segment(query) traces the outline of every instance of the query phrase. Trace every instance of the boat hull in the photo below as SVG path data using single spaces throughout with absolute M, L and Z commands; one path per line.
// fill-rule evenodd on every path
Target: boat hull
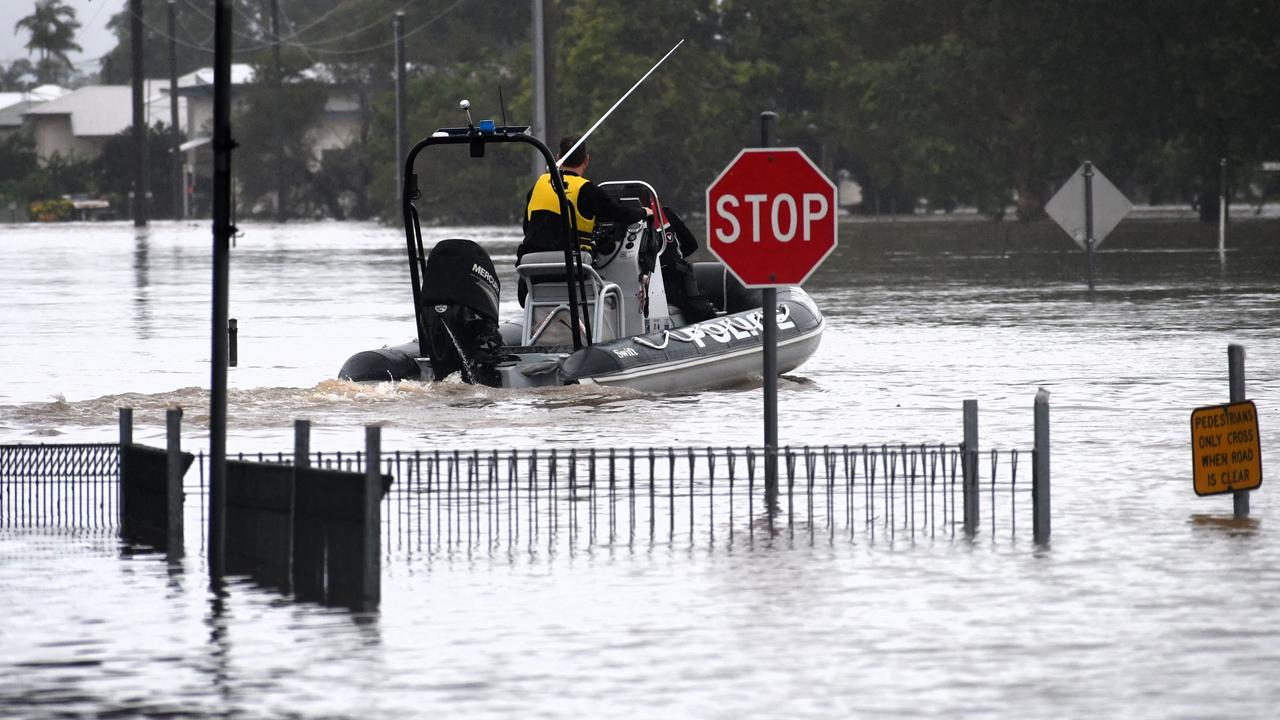
M 573 384 L 589 384 L 630 388 L 648 392 L 687 392 L 731 386 L 763 377 L 763 316 L 761 307 L 686 326 L 600 343 L 573 352 L 550 349 L 513 349 L 512 359 L 497 366 L 503 387 L 518 388 Z M 777 372 L 786 373 L 800 366 L 818 349 L 826 322 L 808 295 L 797 286 L 778 290 L 777 319 Z M 359 353 L 345 363 L 338 377 L 358 381 L 433 380 L 429 362 L 420 355 L 416 340 L 405 344 Z
M 681 392 L 729 386 L 763 377 L 763 316 L 760 307 L 683 327 L 594 345 L 574 353 L 562 363 L 561 376 L 567 382 L 627 387 L 651 392 Z M 826 323 L 808 295 L 798 288 L 784 288 L 778 292 L 777 325 L 777 347 L 778 373 L 788 372 L 801 365 L 818 349 Z

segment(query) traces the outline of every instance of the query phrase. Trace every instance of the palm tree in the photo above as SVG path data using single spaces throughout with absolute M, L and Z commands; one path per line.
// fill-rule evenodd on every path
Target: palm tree
M 20 19 L 15 25 L 15 31 L 26 30 L 31 35 L 26 45 L 29 53 L 39 51 L 40 59 L 37 64 L 41 82 L 57 82 L 60 67 L 71 68 L 71 62 L 66 52 L 83 50 L 74 40 L 75 33 L 81 26 L 72 7 L 63 4 L 62 0 L 37 0 L 33 13 Z

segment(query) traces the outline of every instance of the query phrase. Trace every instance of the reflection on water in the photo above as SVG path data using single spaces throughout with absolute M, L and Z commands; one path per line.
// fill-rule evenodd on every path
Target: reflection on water
M 920 538 L 754 544 L 605 544 L 560 556 L 480 549 L 394 558 L 385 564 L 381 612 L 364 616 L 297 603 L 234 580 L 223 594 L 209 593 L 199 537 L 188 536 L 188 558 L 175 566 L 154 555 L 124 552 L 110 536 L 0 532 L 1 706 L 24 717 L 119 714 L 287 716 L 678 716 L 993 715 L 1027 717 L 1269 717 L 1280 704 L 1280 551 L 1269 484 L 1252 496 L 1253 520 L 1230 521 L 1230 497 L 1196 498 L 1191 490 L 1188 418 L 1192 408 L 1226 399 L 1226 343 L 1246 345 L 1249 395 L 1258 403 L 1264 453 L 1280 440 L 1280 248 L 1275 222 L 1237 223 L 1223 269 L 1211 227 L 1162 220 L 1122 223 L 1098 253 L 1098 292 L 1088 297 L 1082 255 L 1054 226 L 920 223 L 852 224 L 841 229 L 842 245 L 806 285 L 828 317 L 829 327 L 814 358 L 779 384 L 783 443 L 958 442 L 962 401 L 979 399 L 982 449 L 1031 446 L 1032 397 L 1040 386 L 1052 391 L 1054 539 L 1050 549 L 1036 551 L 1028 535 L 955 542 Z M 360 449 L 362 424 L 382 423 L 385 447 L 399 449 L 759 444 L 759 386 L 677 397 L 580 387 L 514 393 L 451 382 L 353 384 L 332 379 L 347 355 L 412 336 L 402 236 L 394 227 L 324 223 L 249 227 L 232 256 L 231 315 L 240 321 L 240 367 L 231 370 L 230 451 L 288 451 L 295 417 L 313 420 L 313 450 Z M 0 228 L 0 442 L 112 440 L 119 405 L 135 407 L 135 438 L 162 443 L 166 407 L 184 406 L 184 448 L 206 446 L 209 263 L 207 226 L 157 223 L 142 236 L 126 225 Z M 477 236 L 513 287 L 514 228 L 441 228 L 429 237 Z
M 142 341 L 150 339 L 152 332 L 148 290 L 149 285 L 148 236 L 147 229 L 136 229 L 135 248 L 133 258 L 133 266 L 135 278 L 134 290 L 135 306 L 133 315 L 137 328 L 137 338 Z

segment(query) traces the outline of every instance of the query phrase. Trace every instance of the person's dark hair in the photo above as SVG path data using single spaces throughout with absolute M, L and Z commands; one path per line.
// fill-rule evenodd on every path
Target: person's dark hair
M 587 153 L 586 143 L 582 143 L 571 155 L 566 158 L 562 164 L 564 166 L 575 167 L 582 164 L 586 157 Z M 565 157 L 565 155 L 578 141 L 582 137 L 579 135 L 571 135 L 563 137 L 560 143 L 560 153 L 561 157 Z

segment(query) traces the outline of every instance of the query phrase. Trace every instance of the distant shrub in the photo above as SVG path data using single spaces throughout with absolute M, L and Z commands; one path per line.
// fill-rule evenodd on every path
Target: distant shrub
M 73 217 L 74 209 L 72 201 L 65 199 L 54 199 L 32 202 L 29 207 L 31 217 L 40 222 L 56 222 L 69 220 Z

